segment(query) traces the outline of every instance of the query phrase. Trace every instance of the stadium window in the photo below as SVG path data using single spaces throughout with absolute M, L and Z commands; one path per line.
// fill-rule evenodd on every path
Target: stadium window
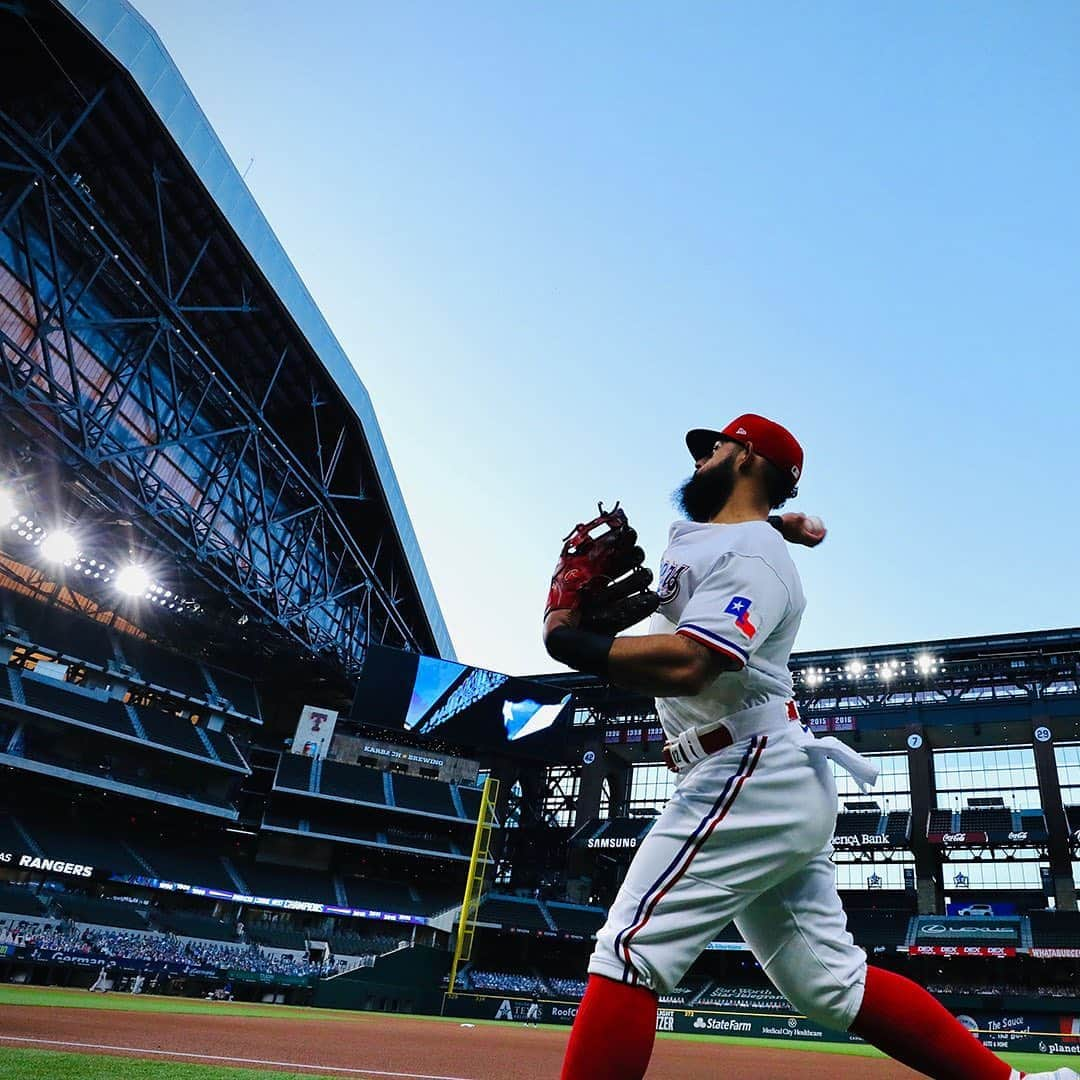
M 950 882 L 955 888 L 957 875 L 967 879 L 966 888 L 970 890 L 987 889 L 1041 889 L 1042 881 L 1039 861 L 988 860 L 968 862 L 951 861 L 944 866 L 946 890 L 948 894 Z
M 1041 804 L 1033 749 L 1029 748 L 999 748 L 953 751 L 935 751 L 933 756 L 936 792 L 936 806 L 940 809 L 966 810 L 968 797 L 1002 797 L 1006 809 L 1017 810 L 1039 809 Z
M 600 819 L 605 819 L 610 816 L 611 806 L 611 788 L 610 779 L 605 777 L 602 784 L 599 812 Z
M 663 765 L 649 764 L 634 765 L 631 781 L 629 808 L 631 815 L 640 810 L 653 810 L 660 811 L 670 798 L 675 788 L 676 776 Z
M 842 891 L 901 890 L 905 889 L 904 868 L 914 869 L 914 858 L 906 854 L 886 862 L 873 862 L 853 861 L 835 862 L 837 887 Z
M 862 793 L 852 776 L 835 763 L 831 762 L 838 793 L 838 809 L 842 810 L 844 802 L 857 800 L 861 801 L 870 800 L 876 801 L 886 813 L 893 810 L 911 810 L 910 779 L 907 754 L 893 754 L 873 754 L 865 755 L 879 766 L 881 772 L 877 783 L 869 793 Z
M 1067 806 L 1080 806 L 1080 743 L 1071 745 L 1060 745 L 1055 747 L 1055 759 L 1063 804 Z

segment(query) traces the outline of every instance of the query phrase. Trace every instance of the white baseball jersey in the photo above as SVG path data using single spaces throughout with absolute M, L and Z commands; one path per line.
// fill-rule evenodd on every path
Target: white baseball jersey
M 681 633 L 739 662 L 740 669 L 723 675 L 696 697 L 658 698 L 657 709 L 666 735 L 672 739 L 691 727 L 707 732 L 725 719 L 774 700 L 781 706 L 792 698 L 792 683 L 788 663 L 806 602 L 799 577 L 782 536 L 764 520 L 733 524 L 678 522 L 671 527 L 668 546 L 661 561 L 657 589 L 662 605 L 652 617 L 649 633 Z
M 782 538 L 766 521 L 730 525 L 677 523 L 672 528 L 657 583 L 662 605 L 651 621 L 651 633 L 682 633 L 739 661 L 740 669 L 722 675 L 698 696 L 657 699 L 658 714 L 669 739 L 692 727 L 706 731 L 725 723 L 736 741 L 681 772 L 676 791 L 639 848 L 599 935 L 588 971 L 662 993 L 675 987 L 701 951 L 732 920 L 772 981 L 799 1010 L 829 1026 L 846 1029 L 859 1011 L 867 961 L 848 933 L 829 855 L 838 802 L 828 756 L 869 781 L 874 767 L 834 739 L 816 739 L 786 708 L 793 695 L 788 663 L 805 603 L 799 577 Z

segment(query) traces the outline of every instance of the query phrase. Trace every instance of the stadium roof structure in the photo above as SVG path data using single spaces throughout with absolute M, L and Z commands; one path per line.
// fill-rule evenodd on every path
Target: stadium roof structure
M 922 724 L 953 740 L 983 743 L 1029 739 L 1032 722 L 1048 725 L 1057 740 L 1080 738 L 1080 627 L 1040 631 L 794 653 L 791 662 L 795 695 L 803 719 L 822 730 L 857 733 L 863 749 L 888 749 L 903 745 L 905 727 Z M 531 677 L 573 691 L 580 706 L 590 710 L 600 725 L 657 725 L 653 699 L 606 685 L 594 676 L 571 673 Z
M 109 528 L 126 527 L 126 549 L 169 558 L 164 574 L 176 593 L 196 593 L 240 621 L 355 673 L 369 641 L 454 658 L 452 645 L 368 393 L 156 33 L 126 0 L 28 0 L 0 6 L 0 398 L 25 462 L 50 460 L 58 479 L 49 486 L 65 521 L 108 548 Z

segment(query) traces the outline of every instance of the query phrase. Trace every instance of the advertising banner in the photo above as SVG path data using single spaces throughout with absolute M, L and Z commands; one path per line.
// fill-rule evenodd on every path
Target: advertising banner
M 825 1028 L 799 1015 L 774 1015 L 660 1007 L 657 1017 L 657 1031 L 678 1033 L 835 1043 L 860 1043 L 858 1036 Z M 1055 1014 L 1029 1014 L 963 1013 L 956 1018 L 992 1050 L 1080 1056 L 1080 1018 Z M 532 999 L 505 995 L 456 994 L 444 996 L 442 1015 L 470 1019 L 502 1020 L 520 1023 L 525 1021 Z M 580 1006 L 577 1001 L 542 1000 L 541 1022 L 571 1025 Z
M 967 957 L 996 958 L 1013 957 L 1017 955 L 1017 948 L 1010 946 L 997 947 L 993 946 L 971 946 L 915 945 L 908 948 L 909 955 L 920 956 Z
M 291 748 L 292 753 L 315 758 L 325 758 L 331 742 L 338 716 L 337 710 L 308 705 L 302 709 Z
M 37 948 L 32 950 L 26 950 L 27 958 L 37 963 L 56 964 L 72 967 L 98 969 L 102 967 L 155 974 L 163 974 L 196 977 L 217 978 L 220 974 L 219 969 L 202 965 L 157 961 L 139 958 L 127 958 L 102 954 Z
M 915 940 L 920 944 L 936 944 L 941 943 L 960 944 L 966 941 L 974 944 L 1017 945 L 1020 939 L 1020 923 L 1018 918 L 1009 921 L 1005 917 L 996 920 L 991 918 L 970 919 L 964 918 L 919 921 Z

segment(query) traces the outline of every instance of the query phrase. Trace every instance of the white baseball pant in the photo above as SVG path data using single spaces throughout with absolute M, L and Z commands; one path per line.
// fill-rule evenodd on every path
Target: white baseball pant
M 589 972 L 648 987 L 659 993 L 673 990 L 701 951 L 732 920 L 774 985 L 803 1013 L 827 1026 L 847 1031 L 861 1006 L 867 960 L 848 932 L 829 857 L 837 807 L 836 786 L 826 756 L 811 750 L 815 738 L 795 721 L 735 744 L 698 762 L 680 778 L 676 791 L 636 854 L 599 937 L 589 964 Z

